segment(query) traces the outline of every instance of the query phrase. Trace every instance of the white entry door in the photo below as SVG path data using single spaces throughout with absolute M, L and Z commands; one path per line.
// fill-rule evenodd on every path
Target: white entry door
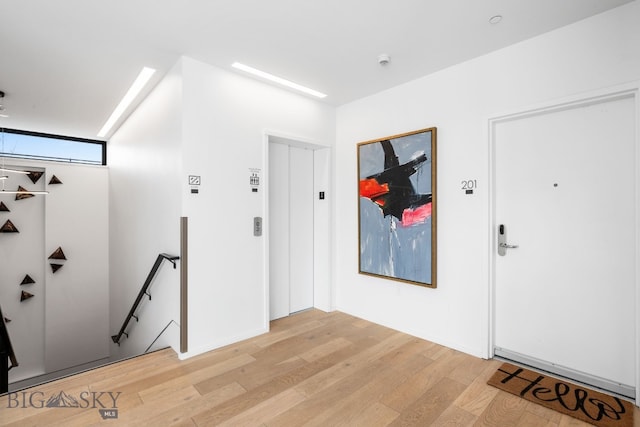
M 313 307 L 314 301 L 314 154 L 312 150 L 276 143 L 269 143 L 269 270 L 270 320 L 287 316 L 292 313 Z
M 495 248 L 498 253 L 498 236 L 502 228 L 506 245 L 495 258 L 494 283 L 494 350 L 496 355 L 551 371 L 635 398 L 636 371 L 635 314 L 637 216 L 636 209 L 635 97 L 621 95 L 492 121 L 492 139 L 494 154 Z

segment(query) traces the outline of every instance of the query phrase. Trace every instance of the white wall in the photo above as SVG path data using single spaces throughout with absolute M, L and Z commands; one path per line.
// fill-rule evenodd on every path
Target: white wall
M 48 190 L 49 194 L 16 201 L 14 197 L 1 197 L 12 212 L 2 212 L 0 218 L 1 226 L 7 218 L 11 220 L 21 233 L 0 235 L 0 267 L 2 283 L 0 294 L 4 314 L 12 320 L 8 327 L 20 367 L 10 370 L 10 381 L 14 382 L 108 357 L 108 330 L 109 312 L 108 289 L 109 278 L 108 263 L 108 169 L 104 167 L 12 159 L 12 165 L 18 168 L 46 172 L 35 185 L 24 175 L 12 175 L 6 188 L 21 186 L 31 190 Z M 67 261 L 52 261 L 47 259 L 59 247 L 63 248 Z M 18 298 L 22 290 L 32 293 L 34 297 L 21 303 Z M 35 284 L 19 286 L 26 273 L 35 280 Z M 59 185 L 47 185 L 54 174 L 63 182 Z M 54 274 L 50 266 L 50 262 L 65 264 Z
M 266 285 L 265 242 L 263 238 L 253 236 L 253 216 L 265 216 L 265 191 L 262 185 L 257 193 L 253 193 L 249 184 L 250 168 L 266 170 L 265 131 L 271 130 L 327 145 L 334 143 L 335 109 L 319 102 L 188 58 L 183 58 L 184 99 L 182 195 L 183 215 L 189 217 L 189 337 L 189 356 L 264 332 L 268 329 L 268 296 Z M 199 175 L 203 178 L 199 194 L 190 194 L 186 175 Z
M 334 256 L 338 309 L 478 356 L 489 356 L 489 196 L 488 191 L 489 159 L 487 123 L 489 118 L 544 102 L 640 79 L 640 5 L 634 2 L 608 12 L 341 107 L 337 110 L 335 246 Z M 358 265 L 356 143 L 432 126 L 438 127 L 438 289 L 430 289 L 357 274 Z M 461 188 L 461 180 L 476 179 L 479 187 L 473 195 L 465 195 Z
M 179 216 L 189 217 L 189 319 L 188 352 L 180 356 L 187 357 L 267 331 L 268 325 L 268 295 L 266 287 L 265 243 L 263 238 L 253 236 L 253 216 L 264 216 L 265 200 L 264 185 L 254 194 L 249 184 L 250 168 L 266 171 L 265 131 L 271 129 L 329 145 L 334 142 L 335 110 L 331 107 L 298 95 L 184 57 L 127 120 L 109 142 L 111 249 L 111 329 L 113 335 L 119 328 L 158 252 L 178 253 L 179 249 Z M 140 321 L 132 326 L 130 339 L 123 339 L 121 348 L 111 348 L 115 356 L 131 355 L 140 350 L 141 342 L 154 337 L 148 322 L 163 328 L 170 317 L 179 320 L 179 271 L 164 267 L 151 291 L 166 294 L 143 304 Z M 189 174 L 202 176 L 198 194 L 192 194 L 188 179 Z M 178 351 L 177 333 L 170 331 L 168 342 Z
M 55 174 L 64 184 L 46 186 L 50 193 L 46 197 L 46 231 L 45 256 L 49 256 L 60 246 L 68 260 L 55 262 L 64 265 L 54 274 L 48 262 L 45 268 L 47 274 L 45 341 L 45 369 L 50 372 L 109 357 L 109 253 L 108 249 L 109 233 L 108 206 L 108 168 L 100 166 L 68 165 L 60 163 L 52 163 L 46 167 L 46 183 Z
M 335 303 L 333 299 L 334 290 L 332 286 L 332 241 L 331 224 L 332 200 L 334 199 L 331 175 L 332 150 L 328 148 L 322 148 L 314 150 L 314 231 L 313 242 L 314 264 L 313 268 L 314 280 L 314 307 L 326 311 L 335 310 Z M 324 200 L 319 199 L 319 192 L 324 192 L 325 196 Z
M 111 314 L 109 335 L 114 335 L 118 332 L 159 253 L 178 255 L 180 250 L 179 233 L 180 210 L 181 126 L 182 90 L 181 65 L 179 62 L 157 86 L 120 128 L 108 143 L 108 160 L 110 171 L 110 290 Z M 179 269 L 174 270 L 169 262 L 163 260 L 163 264 L 150 288 L 152 300 L 144 299 L 138 311 L 139 322 L 132 320 L 128 329 L 131 338 L 122 337 L 121 346 L 111 345 L 112 359 L 127 357 L 142 352 L 172 319 L 179 323 Z M 179 341 L 172 325 L 170 333 L 162 338 L 164 343 L 179 351 Z

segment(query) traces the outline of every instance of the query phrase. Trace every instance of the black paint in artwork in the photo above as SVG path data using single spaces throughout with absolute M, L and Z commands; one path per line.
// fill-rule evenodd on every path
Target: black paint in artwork
M 427 156 L 423 154 L 401 165 L 392 145 L 390 140 L 380 141 L 385 155 L 384 164 L 384 171 L 370 176 L 366 179 L 374 179 L 380 184 L 387 184 L 389 190 L 387 193 L 375 198 L 378 200 L 382 199 L 383 203 L 379 203 L 385 217 L 391 215 L 399 220 L 403 219 L 403 212 L 407 209 L 413 209 L 431 202 L 432 200 L 432 194 L 417 194 L 410 180 L 410 176 L 416 173 L 422 163 L 427 162 Z

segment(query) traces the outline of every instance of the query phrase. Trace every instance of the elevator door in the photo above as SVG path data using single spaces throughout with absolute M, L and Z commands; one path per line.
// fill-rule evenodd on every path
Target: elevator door
M 269 276 L 270 312 L 270 320 L 286 316 L 292 313 L 313 307 L 314 278 L 313 263 L 314 239 L 313 195 L 314 163 L 312 150 L 276 143 L 269 143 L 269 246 L 270 272 Z

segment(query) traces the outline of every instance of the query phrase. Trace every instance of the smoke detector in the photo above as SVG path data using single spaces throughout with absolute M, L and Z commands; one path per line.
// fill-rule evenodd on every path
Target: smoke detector
M 390 56 L 387 54 L 380 54 L 378 57 L 378 63 L 382 66 L 383 66 L 387 65 L 390 61 Z

